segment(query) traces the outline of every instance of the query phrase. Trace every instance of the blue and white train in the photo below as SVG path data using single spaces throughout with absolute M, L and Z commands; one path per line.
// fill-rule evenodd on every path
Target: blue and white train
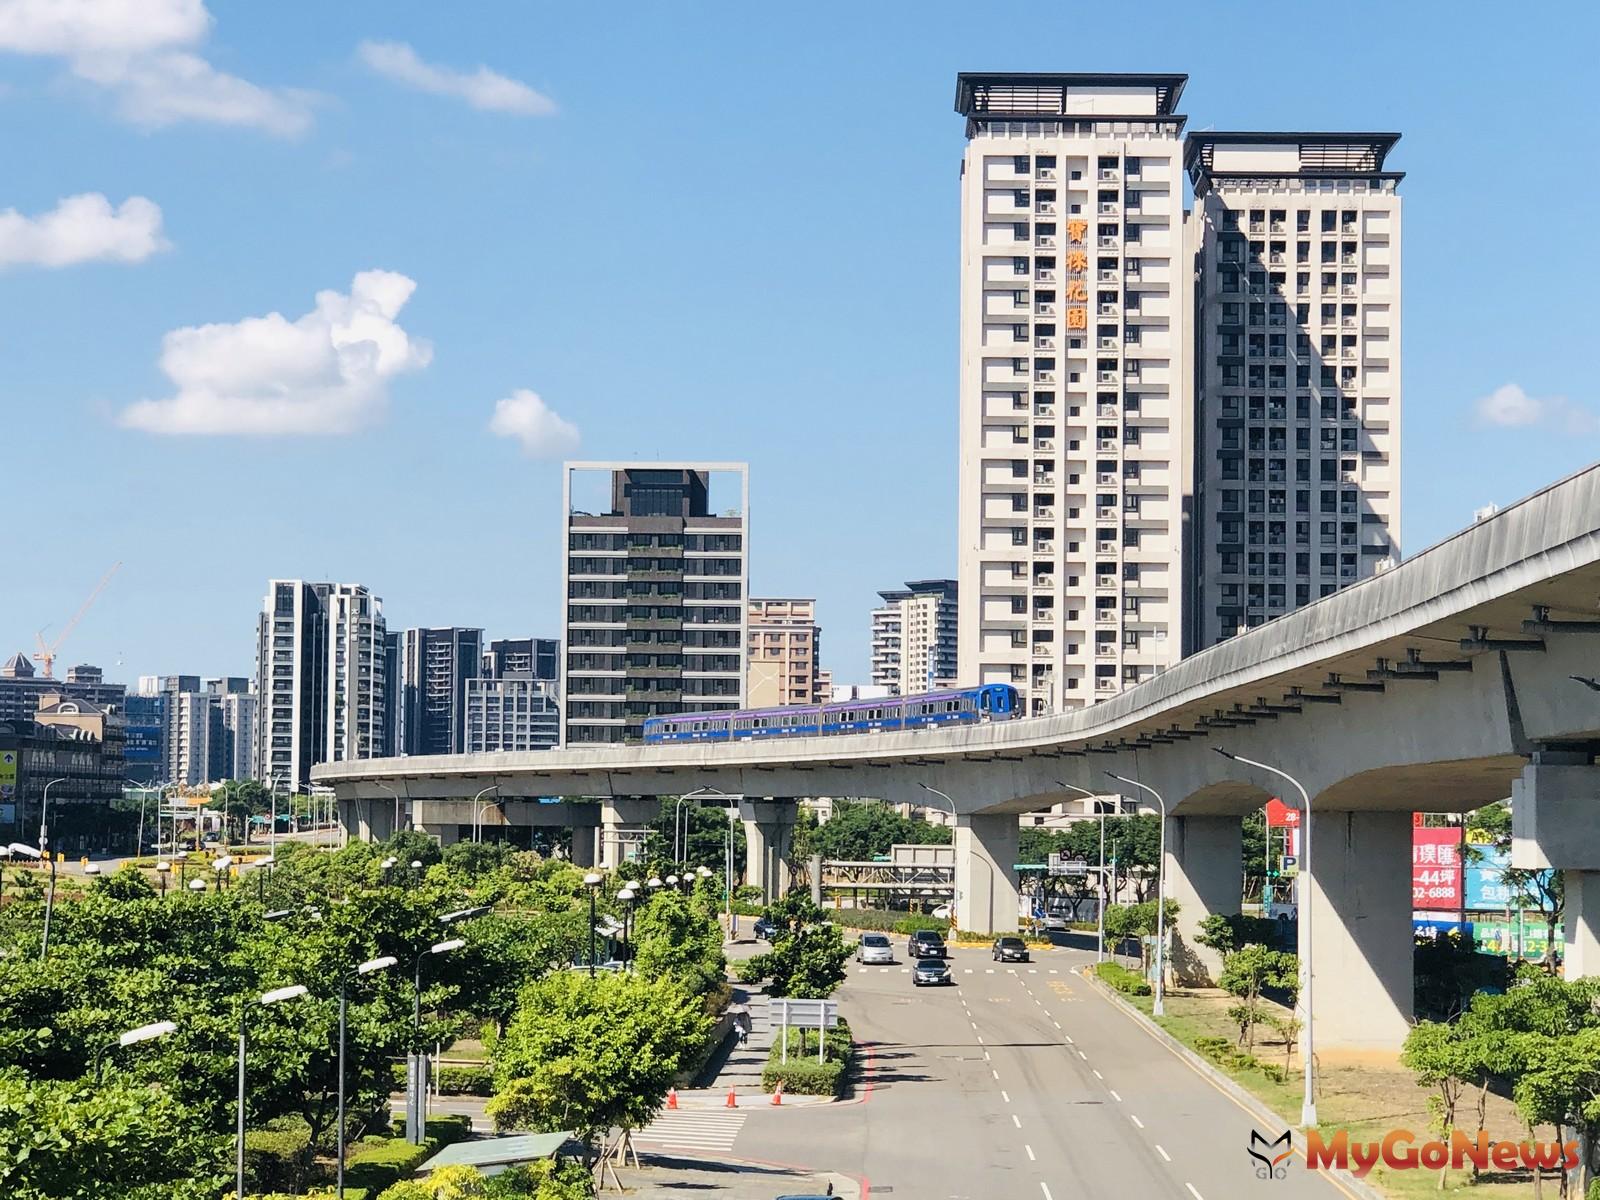
M 872 700 L 856 700 L 813 706 L 808 705 L 686 714 L 649 718 L 643 724 L 643 740 L 647 743 L 724 741 L 782 737 L 823 736 L 896 731 L 1010 719 L 1018 715 L 1018 692 L 1010 685 L 987 685 L 975 688 L 948 690 Z

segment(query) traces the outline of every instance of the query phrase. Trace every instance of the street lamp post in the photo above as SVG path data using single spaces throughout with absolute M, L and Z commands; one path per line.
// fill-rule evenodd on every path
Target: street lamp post
M 347 972 L 341 977 L 339 1003 L 339 1034 L 338 1051 L 336 1196 L 342 1200 L 344 1192 L 346 1137 L 345 1120 L 347 1002 L 348 986 L 352 976 Z M 359 978 L 395 965 L 397 960 L 393 955 L 378 957 L 356 965 L 354 975 Z
M 952 847 L 954 842 L 954 829 L 957 817 L 955 801 L 946 793 L 919 781 L 918 786 L 929 793 L 940 796 L 949 804 L 952 821 Z M 993 927 L 993 898 L 995 883 L 994 868 L 983 855 L 978 855 L 978 860 L 982 862 L 988 872 L 989 884 L 989 924 Z M 956 902 L 958 898 L 955 893 L 953 875 L 952 880 L 952 896 L 950 909 L 953 929 L 957 926 L 957 911 Z
M 679 810 L 684 800 L 713 796 L 726 800 L 734 797 L 715 788 L 701 787 L 680 795 L 674 805 L 674 845 L 673 860 L 675 864 L 682 862 L 679 839 Z M 687 822 L 685 822 L 682 844 L 682 851 L 687 851 L 688 835 Z
M 155 869 L 158 875 L 161 887 L 161 896 L 164 898 L 167 888 L 167 881 L 172 869 L 171 863 L 165 860 L 159 860 L 156 864 Z
M 398 791 L 393 787 L 381 781 L 376 780 L 372 782 L 377 786 L 390 793 L 394 802 L 394 810 L 391 828 L 391 837 L 400 831 L 400 797 Z
M 499 803 L 499 800 L 485 803 L 480 806 L 479 802 L 484 795 L 492 791 L 498 792 L 499 784 L 493 784 L 477 792 L 473 800 L 473 840 L 475 844 L 481 842 L 481 820 L 482 814 L 487 808 Z
M 247 1016 L 249 1005 L 241 1005 L 238 1032 L 235 1165 L 236 1169 L 236 1196 L 245 1197 L 246 1062 L 247 1056 Z M 304 985 L 292 985 L 262 993 L 259 997 L 259 1004 L 267 1006 L 304 996 L 308 990 Z
M 1158 881 L 1156 951 L 1156 977 L 1152 1012 L 1156 1017 L 1164 1014 L 1165 939 L 1165 839 L 1167 811 L 1164 799 L 1152 787 L 1107 771 L 1107 776 L 1117 781 L 1137 788 L 1155 798 L 1161 815 L 1161 822 L 1158 841 Z
M 625 970 L 632 972 L 632 957 L 630 939 L 630 928 L 634 901 L 636 894 L 631 883 L 624 886 L 617 894 L 618 901 L 625 904 L 623 930 L 623 949 L 622 956 Z
M 134 857 L 137 858 L 143 854 L 143 835 L 145 808 L 148 797 L 148 793 L 152 787 L 160 787 L 157 783 L 141 784 L 129 778 L 125 778 L 124 782 L 130 784 L 139 789 L 141 796 L 141 801 L 139 821 L 137 829 Z
M 51 914 L 55 889 L 56 873 L 54 858 L 49 858 L 50 877 L 41 947 L 41 962 L 47 957 Z M 50 857 L 42 849 L 28 846 L 22 843 L 9 843 L 8 850 L 12 855 L 21 855 L 38 860 Z
M 1212 749 L 1226 759 L 1262 770 L 1289 782 L 1301 798 L 1302 827 L 1299 876 L 1304 878 L 1307 886 L 1298 890 L 1297 919 L 1303 949 L 1302 960 L 1303 985 L 1301 989 L 1305 1014 L 1302 1051 L 1303 1070 L 1302 1126 L 1311 1127 L 1317 1124 L 1314 1077 L 1312 930 L 1310 885 L 1312 865 L 1311 852 L 1311 808 L 1309 796 L 1303 785 L 1292 775 L 1276 767 L 1231 753 L 1219 746 Z
M 1056 785 L 1078 793 L 1094 802 L 1099 820 L 1099 859 L 1097 917 L 1097 962 L 1105 961 L 1105 930 L 1104 919 L 1107 895 L 1105 849 L 1105 813 L 1103 804 L 1098 795 L 1084 788 L 1057 780 Z
M 414 961 L 414 992 L 412 1045 L 407 1065 L 407 1140 L 414 1144 L 422 1143 L 425 1130 L 424 1094 L 426 1085 L 421 1077 L 421 1053 L 417 1046 L 420 1040 L 420 1003 L 422 962 L 429 956 L 451 952 L 464 946 L 465 939 L 458 937 L 434 943 L 417 955 Z
M 595 977 L 596 935 L 595 931 L 596 909 L 596 895 L 603 878 L 598 873 L 590 872 L 585 875 L 583 882 L 589 894 L 589 960 L 588 965 L 590 980 Z
M 112 1049 L 121 1048 L 168 1035 L 177 1029 L 176 1023 L 169 1020 L 150 1024 L 124 1032 L 115 1042 L 109 1042 L 101 1046 L 95 1053 L 93 1072 L 95 1083 L 98 1087 L 102 1079 L 104 1057 Z

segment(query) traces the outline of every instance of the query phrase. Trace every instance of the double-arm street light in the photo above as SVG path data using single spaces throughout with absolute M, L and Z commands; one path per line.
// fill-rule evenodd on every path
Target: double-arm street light
M 954 840 L 954 828 L 956 821 L 956 803 L 948 794 L 925 783 L 919 781 L 918 786 L 927 792 L 940 797 L 949 805 L 952 828 L 952 845 Z M 982 862 L 988 871 L 989 879 L 989 915 L 991 927 L 993 923 L 993 895 L 995 888 L 994 868 L 985 856 L 977 855 L 978 860 Z M 958 898 L 954 889 L 954 873 L 952 877 L 951 928 L 957 928 L 957 909 L 956 902 Z
M 390 785 L 379 780 L 374 780 L 375 785 L 391 794 L 394 804 L 394 808 L 390 834 L 391 837 L 400 830 L 400 796 L 397 790 Z M 369 837 L 371 832 L 369 828 Z
M 122 1033 L 116 1041 L 104 1044 L 95 1053 L 93 1071 L 95 1083 L 99 1085 L 102 1079 L 104 1058 L 109 1051 L 166 1036 L 178 1028 L 175 1022 L 169 1020 L 150 1024 Z
M 144 785 L 130 778 L 124 778 L 124 783 L 133 785 L 141 794 L 140 814 L 137 830 L 134 856 L 137 858 L 142 855 L 144 846 L 143 837 L 145 807 L 149 791 L 153 789 L 159 790 L 163 785 L 153 781 Z M 159 815 L 159 798 L 158 800 L 158 817 Z
M 246 1096 L 247 1020 L 249 1008 L 247 1002 L 240 1007 L 238 1034 L 235 1161 L 236 1173 L 236 1196 L 245 1197 L 245 1130 L 247 1113 Z M 308 989 L 303 985 L 292 985 L 261 993 L 259 1003 L 265 1007 L 307 995 Z
M 711 796 L 726 800 L 737 798 L 714 788 L 702 787 L 680 795 L 674 805 L 674 836 L 673 863 L 683 862 L 682 853 L 688 849 L 688 827 L 686 821 L 681 846 L 679 839 L 679 813 L 682 805 L 685 800 Z
M 1154 797 L 1161 816 L 1158 844 L 1158 879 L 1156 949 L 1156 976 L 1152 1011 L 1155 1016 L 1164 1016 L 1165 939 L 1165 839 L 1167 811 L 1164 799 L 1156 790 L 1142 783 L 1107 771 L 1106 775 L 1113 780 L 1130 785 Z
M 1106 828 L 1104 803 L 1098 794 L 1079 786 L 1056 780 L 1057 786 L 1078 793 L 1094 802 L 1099 820 L 1099 893 L 1097 907 L 1097 963 L 1105 960 L 1105 930 L 1104 919 L 1107 896 L 1106 877 L 1105 840 Z
M 344 1195 L 346 1141 L 345 1101 L 346 1097 L 346 1048 L 348 988 L 352 978 L 360 978 L 375 972 L 388 969 L 397 963 L 396 957 L 389 955 L 362 962 L 356 966 L 353 973 L 347 972 L 341 976 L 339 1003 L 338 1064 L 336 1157 L 336 1195 L 341 1200 Z
M 1301 989 L 1305 1013 L 1302 1053 L 1304 1070 L 1301 1124 L 1306 1127 L 1316 1126 L 1317 1122 L 1314 1081 L 1312 930 L 1310 885 L 1311 881 L 1311 808 L 1308 792 L 1295 777 L 1276 767 L 1231 753 L 1220 747 L 1211 747 L 1222 757 L 1266 772 L 1290 783 L 1300 796 L 1301 827 L 1299 876 L 1305 879 L 1307 887 L 1297 889 L 1297 912 L 1303 982 Z
M 481 842 L 482 827 L 482 815 L 490 807 L 496 806 L 502 802 L 498 796 L 492 801 L 479 804 L 483 796 L 490 792 L 499 792 L 499 784 L 493 784 L 478 791 L 473 799 L 473 840 L 475 844 Z

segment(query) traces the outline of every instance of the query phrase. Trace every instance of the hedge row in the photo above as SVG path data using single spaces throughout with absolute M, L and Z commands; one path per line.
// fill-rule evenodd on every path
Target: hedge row
M 1152 988 L 1138 973 L 1129 969 L 1118 963 L 1107 961 L 1095 965 L 1094 969 L 1099 978 L 1108 985 L 1125 994 L 1142 996 L 1152 994 Z
M 839 926 L 856 930 L 890 932 L 907 935 L 920 930 L 931 930 L 943 933 L 949 929 L 949 920 L 913 913 L 874 909 L 828 909 L 827 913 L 828 919 Z
M 452 1114 L 427 1121 L 427 1135 L 422 1145 L 413 1145 L 402 1138 L 364 1138 L 350 1149 L 346 1167 L 347 1199 L 351 1188 L 365 1188 L 374 1196 L 401 1179 L 408 1178 L 425 1161 L 446 1145 L 466 1139 L 471 1131 L 470 1119 L 463 1115 Z
M 853 1044 L 847 1023 L 842 1020 L 826 1034 L 827 1060 L 821 1063 L 816 1061 L 817 1035 L 815 1030 L 790 1029 L 788 1041 L 788 1062 L 779 1061 L 783 1051 L 781 1034 L 777 1035 L 762 1074 L 763 1089 L 772 1093 L 781 1081 L 785 1092 L 796 1095 L 841 1095 L 853 1054 Z
M 1217 1036 L 1196 1037 L 1194 1044 L 1196 1050 L 1219 1065 L 1236 1070 L 1258 1070 L 1269 1079 L 1280 1084 L 1287 1082 L 1289 1075 L 1284 1067 L 1264 1062 L 1240 1049 L 1226 1038 Z

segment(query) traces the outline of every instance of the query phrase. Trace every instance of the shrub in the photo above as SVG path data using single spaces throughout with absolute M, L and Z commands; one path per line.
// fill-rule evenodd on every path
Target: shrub
M 492 1094 L 493 1080 L 491 1068 L 485 1066 L 444 1066 L 439 1068 L 437 1074 L 438 1090 L 445 1095 L 467 1095 L 487 1097 Z
M 247 1131 L 245 1138 L 246 1175 L 256 1188 L 274 1191 L 294 1192 L 301 1189 L 312 1162 L 310 1127 L 300 1118 L 284 1118 L 270 1122 L 267 1128 Z
M 827 909 L 827 919 L 842 927 L 856 930 L 890 932 L 906 935 L 919 930 L 932 930 L 942 933 L 948 931 L 949 921 L 921 914 L 878 909 Z
M 1108 961 L 1096 964 L 1094 969 L 1098 977 L 1110 986 L 1125 994 L 1142 996 L 1152 994 L 1152 987 L 1142 976 L 1118 963 Z
M 425 1161 L 445 1145 L 465 1139 L 471 1131 L 470 1119 L 458 1113 L 428 1120 L 426 1137 L 422 1145 L 414 1145 L 401 1138 L 364 1138 L 350 1149 L 346 1172 L 348 1200 L 351 1186 L 365 1188 L 375 1195 L 410 1176 Z
M 762 1086 L 766 1091 L 773 1092 L 781 1081 L 784 1092 L 796 1095 L 841 1095 L 847 1063 L 831 1060 L 820 1064 L 813 1058 L 791 1056 L 789 1062 L 782 1064 L 768 1064 L 762 1072 Z

